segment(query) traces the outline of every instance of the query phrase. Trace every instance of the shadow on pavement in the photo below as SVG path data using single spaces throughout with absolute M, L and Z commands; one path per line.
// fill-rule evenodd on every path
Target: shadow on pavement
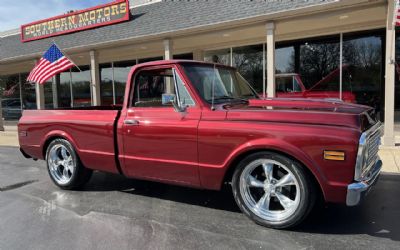
M 369 194 L 364 202 L 359 207 L 347 207 L 343 205 L 338 205 L 330 204 L 322 208 L 315 209 L 304 223 L 297 227 L 293 231 L 298 232 L 318 234 L 352 234 L 356 235 L 365 234 L 375 237 L 386 238 L 396 241 L 400 241 L 400 200 L 398 194 L 400 190 L 400 175 L 382 174 L 377 184 Z M 133 180 L 125 178 L 121 176 L 101 173 L 96 173 L 90 183 L 85 187 L 84 191 L 118 191 L 135 195 L 150 197 L 198 206 L 234 212 L 240 212 L 234 200 L 229 187 L 225 187 L 223 191 L 219 192 L 215 191 L 199 190 L 145 181 Z
M 229 186 L 224 187 L 222 191 L 218 191 L 202 190 L 184 187 L 170 185 L 147 181 L 129 179 L 122 176 L 102 173 L 95 173 L 89 183 L 85 186 L 83 191 L 93 191 L 97 192 L 106 191 L 118 191 L 130 194 L 156 198 L 176 202 L 222 210 L 233 212 L 240 212 L 233 198 L 233 196 Z
M 400 175 L 396 174 L 382 174 L 376 186 L 371 191 L 361 205 L 356 207 L 347 207 L 343 205 L 337 205 L 331 204 L 325 208 L 314 211 L 308 219 L 300 226 L 295 231 L 325 234 L 367 234 L 375 237 L 386 238 L 396 241 L 400 241 L 400 201 L 399 197 L 400 183 Z

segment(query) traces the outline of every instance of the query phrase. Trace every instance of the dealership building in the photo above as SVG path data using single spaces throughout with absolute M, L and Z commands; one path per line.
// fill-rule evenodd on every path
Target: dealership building
M 42 109 L 117 104 L 122 104 L 127 76 L 131 67 L 138 63 L 166 59 L 190 59 L 221 63 L 236 67 L 258 92 L 273 98 L 279 92 L 296 92 L 296 86 L 280 88 L 278 83 L 285 77 L 292 77 L 303 84 L 310 91 L 334 91 L 341 99 L 346 92 L 354 94 L 355 102 L 375 107 L 380 118 L 385 124 L 384 145 L 394 146 L 400 135 L 400 65 L 400 39 L 396 44 L 396 33 L 392 23 L 395 5 L 393 0 L 197 0 L 132 0 L 128 1 L 116 1 L 108 5 L 104 5 L 25 25 L 18 29 L 0 33 L 0 96 L 3 106 L 3 116 L 7 116 L 13 105 L 23 109 Z M 27 76 L 41 56 L 54 42 L 79 68 L 73 68 L 54 77 L 44 85 L 32 84 L 26 81 Z M 95 21 L 83 24 L 85 17 L 91 19 L 91 11 Z M 68 27 L 68 22 L 76 24 Z M 60 27 L 57 31 L 51 30 Z

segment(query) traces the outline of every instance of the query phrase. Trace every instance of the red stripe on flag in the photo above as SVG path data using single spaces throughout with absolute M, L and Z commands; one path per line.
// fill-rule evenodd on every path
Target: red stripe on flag
M 42 58 L 41 58 L 36 65 L 32 70 L 29 75 L 27 79 L 29 81 L 31 80 L 33 76 L 39 68 L 41 68 L 42 65 L 45 61 L 46 63 L 46 60 Z
M 39 82 L 42 76 L 46 75 L 48 71 L 52 70 L 53 67 L 58 67 L 56 66 L 65 60 L 69 60 L 65 57 L 61 57 L 59 60 L 52 63 L 47 64 L 49 65 L 44 66 L 44 68 L 40 70 L 34 78 L 37 82 Z
M 46 70 L 41 73 L 37 78 L 38 82 L 39 81 L 44 77 L 46 76 L 56 68 L 62 67 L 65 63 L 65 62 L 69 62 L 69 60 L 67 58 L 63 57 L 59 60 L 51 64 L 47 67 L 46 66 Z
M 38 78 L 38 83 L 40 83 L 40 84 L 45 82 L 56 74 L 74 66 L 74 64 L 70 62 L 67 58 L 63 58 L 63 59 L 59 61 L 55 64 L 53 64 L 51 68 L 50 68 L 43 74 L 39 77 Z
M 39 84 L 43 84 L 44 83 L 49 79 L 55 75 L 59 73 L 63 72 L 68 69 L 72 68 L 75 65 L 72 63 L 68 63 L 70 64 L 66 64 L 65 66 L 53 71 L 52 72 L 51 74 L 47 75 L 44 77 L 43 78 L 43 79 L 39 81 Z
M 40 66 L 43 62 L 43 59 L 41 59 L 37 62 L 39 63 L 36 63 L 35 67 L 33 68 L 28 77 L 27 80 L 30 80 L 32 76 Z
M 40 70 L 38 71 L 34 77 L 35 82 L 36 82 L 49 70 L 53 67 L 54 67 L 54 63 L 55 63 L 57 62 L 51 63 L 48 61 L 48 63 L 44 64 Z M 62 58 L 61 60 L 63 60 Z
M 51 72 L 55 69 L 53 68 L 57 68 L 61 65 L 59 64 L 64 65 L 64 63 L 68 61 L 66 58 L 62 58 L 58 61 L 53 63 L 46 67 L 36 78 L 37 82 L 39 82 L 40 83 L 42 78 L 46 76 Z
M 31 81 L 36 81 L 39 74 L 41 74 L 45 68 L 49 66 L 50 64 L 50 62 L 46 60 L 45 59 L 43 64 L 42 62 L 42 64 L 35 72 L 32 76 L 31 79 Z

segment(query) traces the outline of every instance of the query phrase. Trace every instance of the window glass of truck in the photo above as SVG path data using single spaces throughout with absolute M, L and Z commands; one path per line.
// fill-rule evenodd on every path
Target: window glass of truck
M 166 69 L 144 70 L 139 72 L 135 78 L 135 83 L 133 103 L 133 107 L 172 107 L 172 103 L 163 103 L 162 98 L 163 94 L 176 94 L 175 79 L 181 104 L 190 105 L 194 105 L 194 102 L 187 91 L 179 75 L 174 75 L 173 69 L 170 68 Z
M 229 100 L 258 98 L 256 93 L 245 79 L 236 71 L 234 69 L 222 67 L 217 67 L 198 65 L 192 65 L 188 64 L 184 66 L 185 72 L 196 90 L 203 99 L 209 103 L 211 103 L 214 95 L 214 99 L 215 103 L 224 102 Z

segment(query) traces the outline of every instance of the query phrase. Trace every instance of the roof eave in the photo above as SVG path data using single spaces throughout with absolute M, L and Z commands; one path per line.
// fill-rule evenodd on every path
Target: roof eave
M 289 18 L 313 13 L 324 12 L 354 5 L 367 4 L 372 4 L 367 0 L 337 0 L 333 2 L 327 2 L 299 8 L 292 10 L 286 10 L 254 16 L 249 18 L 241 18 L 212 24 L 202 25 L 171 31 L 162 32 L 149 35 L 138 36 L 129 38 L 119 39 L 87 45 L 77 46 L 64 49 L 62 50 L 69 53 L 76 53 L 110 46 L 116 43 L 120 43 L 141 42 L 154 40 L 177 36 L 189 35 L 194 33 L 211 31 L 219 28 L 234 27 L 239 25 L 257 23 L 264 21 L 266 22 Z M 26 55 L 0 59 L 0 64 L 8 63 L 40 58 L 43 54 L 39 52 Z

